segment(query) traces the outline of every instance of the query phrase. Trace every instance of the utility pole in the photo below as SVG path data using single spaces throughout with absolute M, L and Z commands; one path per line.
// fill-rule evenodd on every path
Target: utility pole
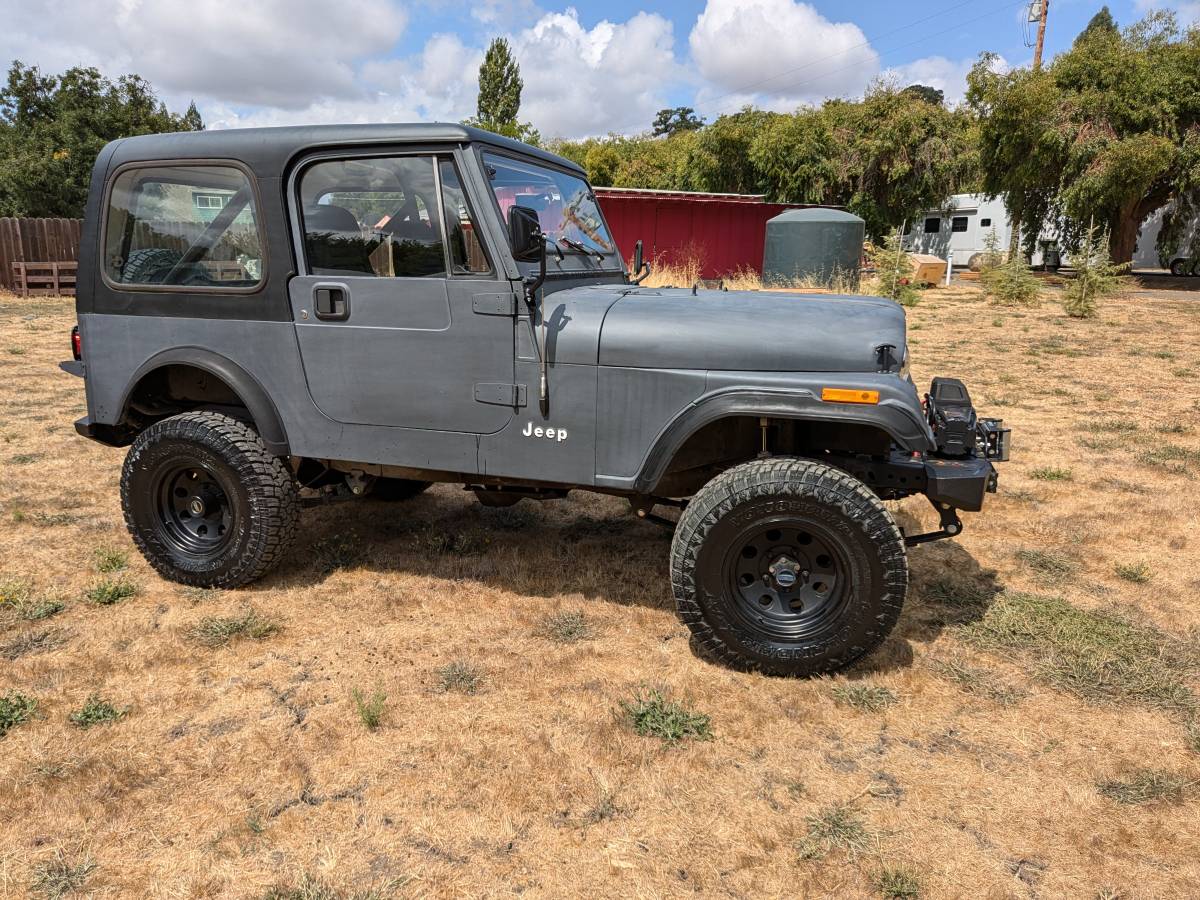
M 1040 69 L 1042 60 L 1045 35 L 1047 25 L 1048 9 L 1051 0 L 1041 0 L 1040 5 L 1040 15 L 1033 64 L 1035 70 Z

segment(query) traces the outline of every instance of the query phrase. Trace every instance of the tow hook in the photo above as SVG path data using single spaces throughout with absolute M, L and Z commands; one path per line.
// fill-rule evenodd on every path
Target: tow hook
M 963 531 L 963 524 L 957 514 L 957 510 L 948 504 L 930 501 L 939 514 L 941 527 L 938 531 L 909 536 L 905 536 L 905 546 L 912 546 L 958 536 Z

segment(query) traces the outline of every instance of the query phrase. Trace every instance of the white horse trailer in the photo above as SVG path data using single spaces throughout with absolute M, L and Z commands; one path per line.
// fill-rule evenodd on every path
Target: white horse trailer
M 985 251 L 987 235 L 994 230 L 999 248 L 1008 249 L 1011 231 L 1007 209 L 1001 198 L 990 199 L 980 194 L 958 194 L 952 196 L 944 209 L 932 210 L 907 225 L 903 244 L 910 252 L 931 254 L 945 260 L 949 254 L 956 269 L 966 267 L 972 255 Z M 1162 270 L 1156 245 L 1161 226 L 1163 210 L 1159 210 L 1147 218 L 1140 229 L 1138 242 L 1133 258 L 1133 270 L 1138 271 Z M 1047 228 L 1039 235 L 1038 248 L 1031 259 L 1034 266 L 1042 265 L 1044 245 L 1057 243 L 1057 235 L 1053 228 Z M 1069 254 L 1058 247 L 1061 265 L 1069 265 Z M 1181 249 L 1168 260 L 1168 267 L 1172 259 L 1187 256 Z M 1192 223 L 1191 228 L 1194 232 L 1200 223 Z M 1191 237 L 1184 235 L 1185 242 Z

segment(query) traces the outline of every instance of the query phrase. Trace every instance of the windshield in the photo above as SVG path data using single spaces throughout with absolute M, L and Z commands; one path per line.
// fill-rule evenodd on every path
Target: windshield
M 565 241 L 581 244 L 590 251 L 606 254 L 614 253 L 615 245 L 601 215 L 594 195 L 585 181 L 579 177 L 532 163 L 485 152 L 484 159 L 487 173 L 503 219 L 507 221 L 509 209 L 515 204 L 536 211 L 542 230 L 549 239 L 556 242 Z

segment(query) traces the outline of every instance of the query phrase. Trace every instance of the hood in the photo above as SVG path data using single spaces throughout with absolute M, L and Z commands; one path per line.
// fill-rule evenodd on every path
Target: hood
M 599 365 L 616 367 L 764 371 L 878 372 L 880 345 L 892 345 L 897 363 L 903 358 L 906 344 L 904 310 L 897 304 L 884 298 L 760 291 L 700 291 L 694 295 L 687 289 L 638 289 L 627 290 L 605 315 L 599 349 Z

